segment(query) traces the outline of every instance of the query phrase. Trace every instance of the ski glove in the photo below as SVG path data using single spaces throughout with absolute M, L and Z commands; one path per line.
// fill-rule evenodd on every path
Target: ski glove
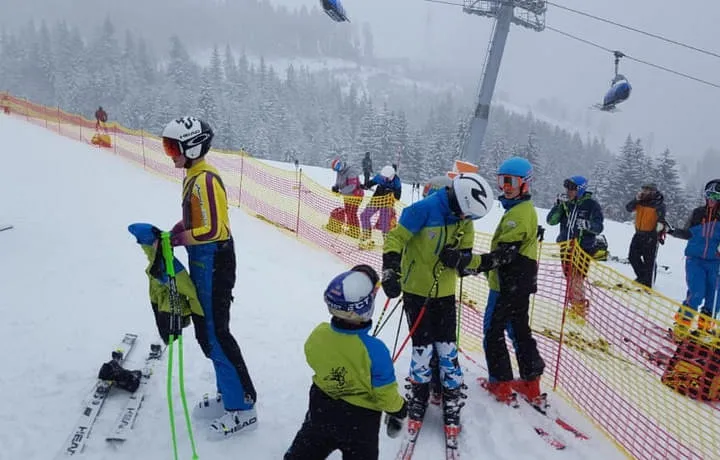
M 335 193 L 339 193 L 339 187 L 337 185 L 333 185 L 331 189 L 332 192 Z
M 472 254 L 470 249 L 458 249 L 448 245 L 442 249 L 439 255 L 440 261 L 447 267 L 457 269 L 458 273 L 463 273 L 465 269 L 472 259 Z
M 386 430 L 387 434 L 390 438 L 395 438 L 402 432 L 403 428 L 404 422 L 407 416 L 407 401 L 404 400 L 401 408 L 399 411 L 392 413 L 387 413 L 386 415 L 385 422 L 387 426 Z
M 383 254 L 382 286 L 385 293 L 388 298 L 395 298 L 400 296 L 402 290 L 400 280 L 400 267 L 401 257 L 399 253 L 394 252 L 391 252 Z

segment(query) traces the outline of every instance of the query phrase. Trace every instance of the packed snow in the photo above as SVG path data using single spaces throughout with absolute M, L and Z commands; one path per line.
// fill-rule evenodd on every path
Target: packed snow
M 20 120 L 0 115 L 0 134 L 7 143 L 0 152 L 6 175 L 0 224 L 13 224 L 14 228 L 0 233 L 0 347 L 5 351 L 0 389 L 4 399 L 0 428 L 0 459 L 51 459 L 56 455 L 80 414 L 83 399 L 95 383 L 98 369 L 125 332 L 140 333 L 140 341 L 126 362 L 128 368 L 139 368 L 150 343 L 159 340 L 147 296 L 146 257 L 126 228 L 132 222 L 149 222 L 167 230 L 180 218 L 180 185 L 147 172 L 112 153 L 65 138 Z M 321 295 L 329 279 L 348 267 L 329 254 L 238 210 L 230 210 L 238 261 L 231 328 L 241 347 L 258 392 L 259 429 L 219 442 L 207 441 L 202 423 L 193 423 L 200 459 L 234 458 L 281 459 L 304 418 L 311 375 L 303 354 L 303 342 L 315 326 L 329 317 Z M 469 389 L 459 450 L 465 459 L 607 459 L 624 457 L 591 423 L 557 396 L 554 405 L 592 439 L 584 442 L 565 435 L 568 449 L 556 452 L 536 436 L 520 411 L 513 411 L 495 402 L 473 383 L 480 372 L 465 362 Z M 129 441 L 115 449 L 103 441 L 127 396 L 114 389 L 96 424 L 82 459 L 151 459 L 172 458 L 165 385 L 166 362 L 158 366 Z M 186 389 L 190 405 L 215 388 L 213 370 L 187 328 L 185 344 Z M 671 274 L 658 276 L 661 291 L 678 300 L 684 296 L 682 242 L 670 238 L 660 252 L 660 263 L 673 266 Z M 442 458 L 443 444 L 441 410 L 431 406 L 414 457 L 418 460 Z M 605 226 L 612 253 L 625 257 L 633 227 L 609 222 Z M 386 437 L 383 430 L 380 437 L 380 459 L 394 459 L 401 440 Z M 191 458 L 178 399 L 175 403 L 181 458 Z M 320 182 L 332 185 L 333 173 L 323 168 L 304 167 L 304 171 Z M 479 231 L 491 232 L 502 212 L 498 210 L 476 224 Z M 396 375 L 401 383 L 407 373 L 410 352 L 406 351 L 396 364 Z M 380 337 L 388 343 L 394 341 L 395 327 L 386 327 Z M 376 303 L 376 317 L 385 299 L 381 292 Z M 631 267 L 619 264 L 618 269 L 631 276 Z M 404 192 L 406 201 L 413 197 L 408 185 Z M 557 229 L 549 228 L 548 239 L 554 239 Z M 176 250 L 180 259 L 186 261 L 184 250 Z

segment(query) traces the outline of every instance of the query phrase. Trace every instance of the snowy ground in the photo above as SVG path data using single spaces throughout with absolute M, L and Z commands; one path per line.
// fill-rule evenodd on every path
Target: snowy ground
M 68 435 L 101 363 L 109 359 L 110 348 L 129 330 L 142 336 L 126 366 L 137 368 L 148 344 L 157 336 L 147 297 L 146 258 L 126 229 L 131 222 L 151 222 L 164 229 L 173 225 L 180 216 L 180 184 L 166 181 L 108 153 L 14 119 L 0 115 L 0 134 L 7 141 L 0 153 L 5 171 L 0 223 L 12 223 L 16 228 L 0 233 L 0 348 L 5 350 L 0 392 L 4 397 L 0 420 L 0 460 L 52 459 Z M 304 417 L 311 374 L 303 357 L 302 344 L 315 325 L 329 318 L 321 296 L 328 280 L 347 267 L 326 252 L 301 242 L 236 209 L 231 210 L 238 257 L 238 278 L 232 315 L 232 329 L 243 350 L 259 394 L 259 430 L 219 443 L 206 441 L 202 424 L 194 424 L 201 459 L 239 458 L 280 459 Z M 468 403 L 463 412 L 464 429 L 460 448 L 464 458 L 513 459 L 621 459 L 621 453 L 586 421 L 557 398 L 556 406 L 593 439 L 583 442 L 565 437 L 569 448 L 561 452 L 552 450 L 532 432 L 521 412 L 510 410 L 492 401 L 472 384 L 478 375 L 474 367 L 466 369 L 470 386 Z M 166 370 L 159 366 L 130 440 L 116 452 L 102 441 L 120 406 L 119 396 L 109 401 L 96 425 L 83 457 L 95 459 L 172 459 L 164 383 Z M 188 331 L 185 350 L 187 392 L 191 403 L 215 387 L 212 369 Z M 416 460 L 442 458 L 440 410 L 432 408 L 416 450 Z M 627 227 L 611 223 L 608 235 L 613 251 L 624 255 L 630 236 Z M 662 290 L 676 298 L 682 297 L 682 268 L 662 280 Z M 661 263 L 679 264 L 682 246 L 671 239 L 661 253 Z M 381 434 L 381 459 L 393 459 L 400 440 L 392 440 Z M 395 367 L 400 380 L 405 377 L 410 356 L 406 352 Z M 478 230 L 491 231 L 500 211 L 478 223 Z M 179 419 L 182 458 L 189 458 L 189 447 Z M 322 182 L 333 183 L 328 171 L 306 169 Z M 391 344 L 395 329 L 389 326 L 380 337 Z

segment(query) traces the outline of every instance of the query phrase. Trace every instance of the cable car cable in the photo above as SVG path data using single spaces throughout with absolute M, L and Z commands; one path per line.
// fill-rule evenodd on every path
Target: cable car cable
M 590 18 L 628 30 L 660 40 L 701 53 L 718 58 L 720 58 L 720 54 L 715 52 L 704 49 L 685 43 L 670 39 L 661 35 L 649 32 L 630 26 L 607 19 L 578 10 L 561 5 L 550 1 L 546 1 L 546 4 L 580 15 Z

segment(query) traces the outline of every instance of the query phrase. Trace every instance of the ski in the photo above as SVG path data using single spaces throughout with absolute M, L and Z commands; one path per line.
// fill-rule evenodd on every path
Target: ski
M 88 438 L 95 422 L 113 384 L 113 382 L 99 379 L 86 399 L 81 415 L 67 440 L 56 457 L 57 459 L 72 456 L 81 453 L 84 449 Z M 114 349 L 112 356 L 119 364 L 122 364 L 132 350 L 138 337 L 136 334 L 126 333 L 123 339 Z
M 0 232 L 12 229 L 15 227 L 12 225 L 0 225 Z
M 566 444 L 559 438 L 543 427 L 538 424 L 533 424 L 532 427 L 535 433 L 550 446 L 557 450 L 561 450 L 566 448 Z M 518 400 L 522 400 L 532 409 L 532 413 L 528 411 L 524 411 L 529 415 L 533 413 L 539 416 L 546 416 L 539 409 L 523 399 L 517 397 L 517 394 L 513 393 L 513 401 L 507 406 L 516 409 L 520 407 Z M 481 387 L 482 388 L 487 391 L 487 379 L 483 377 L 479 377 L 477 380 Z M 528 419 L 523 416 L 524 421 Z
M 536 411 L 539 414 L 551 420 L 561 428 L 569 432 L 579 439 L 584 440 L 588 440 L 589 436 L 584 433 L 563 419 L 555 413 L 552 407 L 546 403 L 544 409 L 533 404 L 523 398 L 519 398 Z
M 409 419 L 408 422 L 407 432 L 403 439 L 403 441 L 396 457 L 396 460 L 411 460 L 414 450 L 423 422 L 421 421 Z
M 455 460 L 460 458 L 459 446 L 458 442 L 458 438 L 460 431 L 460 427 L 453 425 L 445 425 L 444 429 L 445 435 L 445 442 L 446 460 Z
M 144 366 L 142 370 L 142 378 L 140 384 L 140 388 L 129 396 L 124 408 L 121 411 L 113 427 L 106 437 L 106 441 L 111 442 L 122 442 L 128 439 L 129 432 L 133 427 L 139 410 L 144 400 L 146 387 L 147 384 L 154 371 L 154 367 L 162 358 L 165 348 L 158 344 L 152 344 L 149 352 L 145 360 Z
M 664 349 L 660 349 L 656 351 L 652 351 L 630 338 L 624 337 L 623 341 L 636 347 L 641 356 L 657 366 L 666 367 L 669 363 L 674 353 L 669 347 L 663 346 Z

